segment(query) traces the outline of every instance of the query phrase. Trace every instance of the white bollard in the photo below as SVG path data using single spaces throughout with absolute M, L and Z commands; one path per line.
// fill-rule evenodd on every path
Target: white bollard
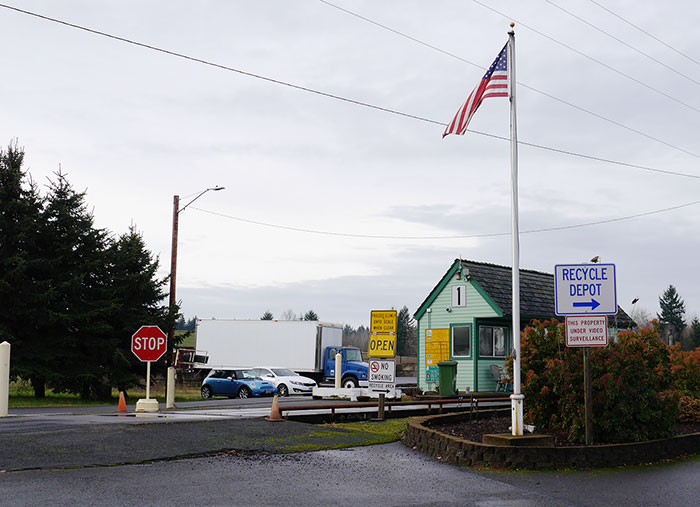
M 335 389 L 341 389 L 342 365 L 342 355 L 338 352 L 335 357 Z
M 174 409 L 175 387 L 176 373 L 174 367 L 170 366 L 167 370 L 166 403 L 166 409 Z
M 5 341 L 0 344 L 0 417 L 8 417 L 9 392 L 10 359 L 10 343 Z
M 512 436 L 523 436 L 524 423 L 523 420 L 523 406 L 524 394 L 513 394 L 510 396 L 511 402 L 511 408 Z

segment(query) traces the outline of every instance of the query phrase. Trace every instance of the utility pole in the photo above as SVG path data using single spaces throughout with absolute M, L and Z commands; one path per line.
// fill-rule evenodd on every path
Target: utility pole
M 170 366 L 172 362 L 172 348 L 174 344 L 174 334 L 175 328 L 174 315 L 176 303 L 176 282 L 177 260 L 178 235 L 179 221 L 179 195 L 174 195 L 173 202 L 172 240 L 171 249 L 171 270 L 170 281 L 169 306 L 170 316 L 174 319 L 168 330 L 167 345 L 166 366 Z

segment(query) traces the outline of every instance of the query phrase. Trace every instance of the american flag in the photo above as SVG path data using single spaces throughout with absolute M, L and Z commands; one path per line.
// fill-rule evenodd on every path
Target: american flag
M 459 110 L 452 121 L 447 127 L 443 134 L 443 138 L 449 134 L 464 135 L 467 129 L 468 124 L 476 111 L 482 103 L 484 99 L 492 97 L 508 97 L 509 92 L 508 71 L 507 57 L 508 43 L 502 49 L 479 83 L 470 94 L 467 100 Z

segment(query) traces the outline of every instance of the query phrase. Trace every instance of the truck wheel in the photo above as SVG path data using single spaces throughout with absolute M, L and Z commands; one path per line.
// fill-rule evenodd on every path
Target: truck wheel
M 353 389 L 358 387 L 357 381 L 353 378 L 349 377 L 345 379 L 344 378 L 342 384 L 343 388 L 349 389 Z
M 285 397 L 289 396 L 289 392 L 288 387 L 284 384 L 280 384 L 277 388 L 278 395 L 281 397 Z
M 250 389 L 244 386 L 240 388 L 238 395 L 239 398 L 244 399 L 249 398 L 251 394 Z
M 212 398 L 213 394 L 213 392 L 210 386 L 206 385 L 201 388 L 201 395 L 203 399 L 208 399 Z

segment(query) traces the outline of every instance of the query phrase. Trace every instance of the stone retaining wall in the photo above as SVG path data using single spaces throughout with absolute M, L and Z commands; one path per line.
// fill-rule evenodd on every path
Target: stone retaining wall
M 579 446 L 545 447 L 505 447 L 473 442 L 438 432 L 429 427 L 430 422 L 448 423 L 468 419 L 470 414 L 461 413 L 455 414 L 429 416 L 411 419 L 408 424 L 404 444 L 447 462 L 460 465 L 483 467 L 534 469 L 595 468 L 645 464 L 700 453 L 700 433 L 638 443 Z

